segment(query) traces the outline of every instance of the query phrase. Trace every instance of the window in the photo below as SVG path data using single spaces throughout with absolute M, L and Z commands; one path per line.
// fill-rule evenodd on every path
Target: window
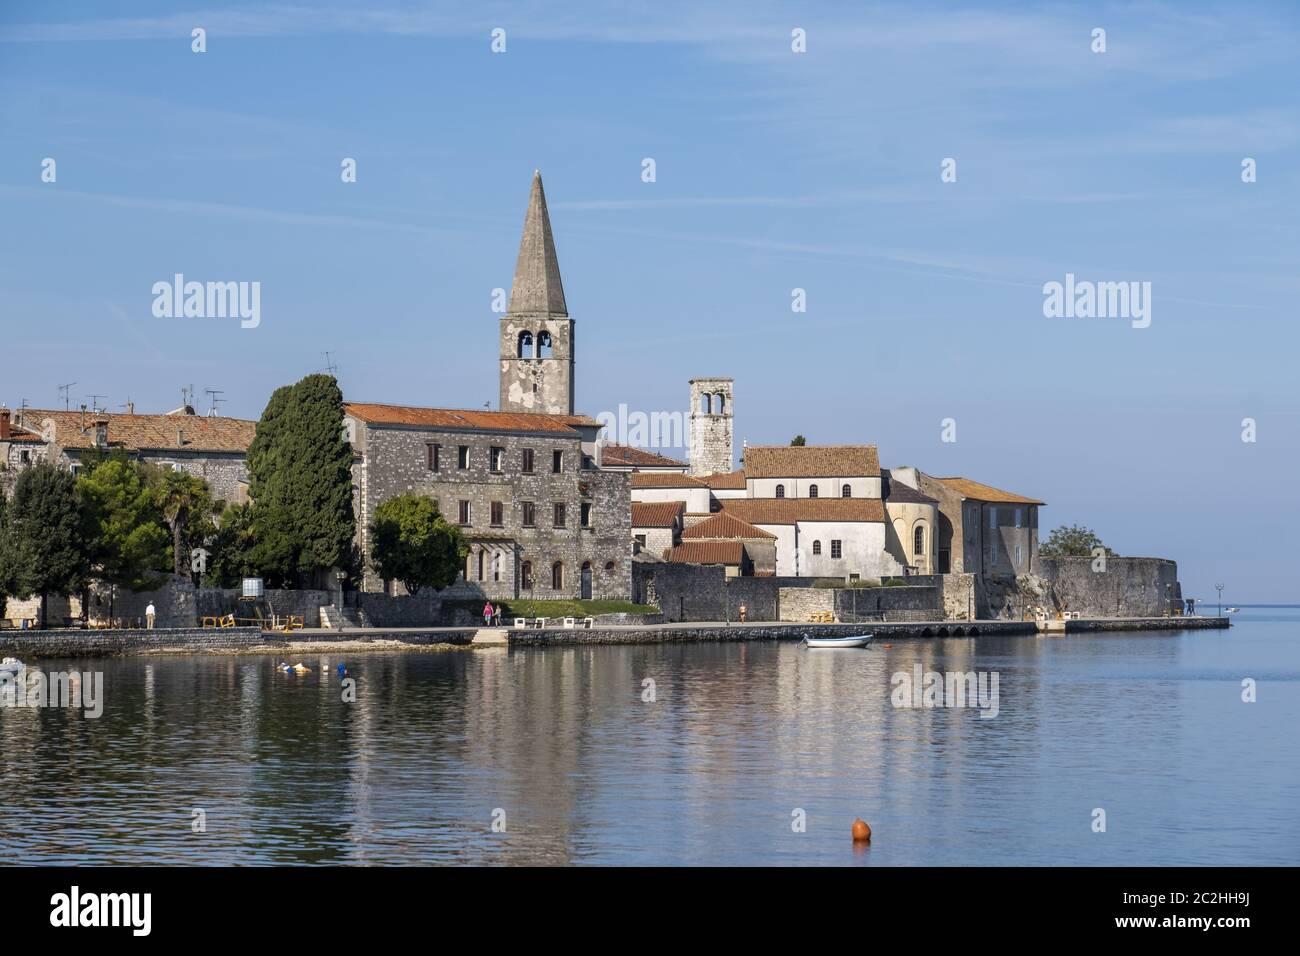
M 809 498 L 818 498 L 819 491 L 817 484 L 813 484 L 809 486 Z
M 989 529 L 995 529 L 998 527 L 997 520 L 997 512 L 998 510 L 996 506 L 991 506 L 989 509 Z
M 783 484 L 778 484 L 775 489 L 775 497 L 778 499 L 783 499 L 785 496 L 785 489 Z
M 616 563 L 613 561 L 608 561 L 605 565 L 605 572 L 613 572 L 616 567 Z
M 564 572 L 563 563 L 556 561 L 552 567 L 552 588 L 555 590 L 562 590 L 564 586 Z
M 1015 548 L 1015 562 L 1018 567 L 1021 564 L 1022 558 L 1022 545 L 1017 544 Z
M 1014 511 L 1015 526 L 1016 530 L 1022 528 L 1022 509 L 1017 507 Z
M 554 504 L 554 521 L 553 523 L 555 528 L 561 528 L 565 527 L 566 515 L 564 503 L 558 502 Z
M 711 413 L 711 395 L 707 393 L 702 393 L 700 396 L 699 409 L 700 413 L 707 415 Z
M 435 472 L 439 471 L 440 465 L 440 445 L 437 443 L 426 443 L 426 460 L 427 470 Z
M 552 469 L 553 473 L 562 473 L 563 469 L 563 452 L 560 450 L 554 450 L 553 452 Z
M 481 548 L 478 552 L 478 580 L 484 580 L 485 553 Z
M 720 415 L 725 413 L 725 406 L 726 400 L 725 393 L 718 392 L 720 393 L 716 393 L 716 413 Z
M 489 462 L 491 471 L 495 473 L 500 473 L 503 469 L 505 449 L 501 447 L 493 446 L 490 450 Z
M 522 449 L 522 462 L 521 471 L 526 474 L 531 474 L 534 470 L 534 449 Z
M 518 336 L 517 357 L 522 358 L 528 358 L 533 357 L 533 334 L 529 331 L 521 331 Z
M 493 582 L 499 582 L 501 579 L 500 573 L 501 571 L 502 557 L 500 553 L 494 553 L 491 562 L 491 574 Z
M 537 357 L 542 359 L 551 358 L 553 354 L 553 346 L 551 334 L 547 331 L 540 331 L 537 337 Z
M 20 453 L 20 462 L 25 464 L 30 462 L 31 459 L 29 450 L 21 450 Z
M 530 590 L 533 588 L 532 565 L 531 561 L 524 560 L 521 565 L 521 588 L 525 590 Z
M 812 548 L 812 553 L 815 555 L 819 555 L 822 553 L 821 544 L 820 540 L 814 540 Z
M 490 522 L 492 526 L 501 527 L 504 523 L 504 511 L 503 502 L 499 501 L 492 501 L 490 505 Z
M 461 525 L 470 525 L 470 501 L 461 499 L 458 503 L 458 520 Z
M 458 447 L 458 468 L 463 471 L 469 467 L 469 453 L 470 451 L 469 446 L 462 445 Z
M 638 534 L 634 536 L 636 542 L 640 547 L 645 548 L 647 541 L 647 536 L 644 534 Z
M 849 498 L 852 496 L 851 491 L 851 485 L 847 484 L 842 485 L 841 492 L 841 498 Z
M 591 504 L 583 502 L 580 506 L 580 523 L 582 527 L 591 527 Z
M 923 525 L 918 525 L 914 531 L 914 556 L 921 557 L 925 554 L 925 529 Z
M 522 520 L 523 527 L 533 527 L 535 524 L 535 506 L 533 502 L 529 501 L 521 502 Z
M 831 544 L 831 557 L 834 559 L 840 559 L 842 556 L 842 541 L 837 539 L 832 539 Z

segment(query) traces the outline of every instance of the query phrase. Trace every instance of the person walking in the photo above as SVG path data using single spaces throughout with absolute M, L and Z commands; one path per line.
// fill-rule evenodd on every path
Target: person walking
M 500 627 L 503 613 L 503 609 L 499 603 L 495 606 L 494 613 L 494 622 L 495 626 Z
M 747 615 L 747 607 L 743 602 L 739 607 L 739 619 L 740 623 L 745 623 Z
M 153 629 L 155 625 L 156 613 L 156 609 L 151 600 L 145 609 L 146 625 L 146 629 Z
M 491 602 L 487 602 L 484 606 L 483 611 L 484 626 L 486 627 L 491 626 L 493 613 L 493 606 Z

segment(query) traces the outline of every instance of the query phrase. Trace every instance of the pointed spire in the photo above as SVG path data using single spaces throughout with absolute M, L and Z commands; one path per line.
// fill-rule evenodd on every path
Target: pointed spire
M 535 171 L 533 178 L 509 304 L 510 314 L 545 313 L 568 316 L 540 171 Z

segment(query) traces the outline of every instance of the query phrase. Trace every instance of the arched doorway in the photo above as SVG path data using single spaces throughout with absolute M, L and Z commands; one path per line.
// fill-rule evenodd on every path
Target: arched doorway
M 592 568 L 590 562 L 584 562 L 581 569 L 581 599 L 589 601 L 592 597 Z

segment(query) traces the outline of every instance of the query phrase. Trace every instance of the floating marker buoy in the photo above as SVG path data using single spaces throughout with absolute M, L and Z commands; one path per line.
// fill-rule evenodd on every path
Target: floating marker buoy
M 884 649 L 892 649 L 893 645 L 891 643 L 887 643 L 880 646 Z
M 859 818 L 855 818 L 852 827 L 852 835 L 854 842 L 870 842 L 871 836 L 871 829 L 868 824 L 863 821 Z

